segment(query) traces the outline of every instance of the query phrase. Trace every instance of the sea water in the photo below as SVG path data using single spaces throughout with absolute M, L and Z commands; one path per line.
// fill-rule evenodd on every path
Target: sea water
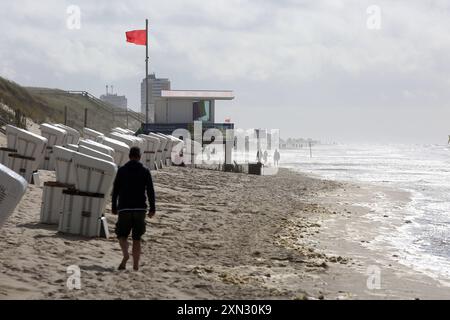
M 401 263 L 432 276 L 448 286 L 450 279 L 450 147 L 445 145 L 323 145 L 313 146 L 311 159 L 309 148 L 298 150 L 282 150 L 280 166 L 306 173 L 311 173 L 327 179 L 365 183 L 391 187 L 409 192 L 411 199 L 400 211 L 394 203 L 386 202 L 386 198 L 378 194 L 374 210 L 381 214 L 401 214 L 403 219 L 408 222 L 389 233 L 380 235 L 373 244 L 380 243 L 388 244 L 397 251 Z M 370 207 L 374 204 L 366 204 Z

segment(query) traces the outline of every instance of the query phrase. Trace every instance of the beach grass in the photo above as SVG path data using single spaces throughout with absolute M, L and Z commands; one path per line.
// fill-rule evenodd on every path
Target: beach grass
M 11 109 L 20 113 L 37 123 L 48 122 L 63 123 L 65 115 L 65 107 L 67 107 L 67 125 L 68 125 L 80 130 L 84 127 L 84 121 L 85 109 L 87 109 L 88 115 L 88 126 L 102 132 L 108 132 L 116 126 L 126 127 L 127 122 L 125 117 L 113 117 L 112 112 L 116 108 L 112 106 L 101 108 L 95 103 L 86 97 L 76 94 L 69 94 L 62 90 L 56 89 L 25 87 L 4 78 L 0 77 L 0 102 L 6 105 Z M 129 119 L 129 123 L 132 128 L 137 130 L 141 124 Z

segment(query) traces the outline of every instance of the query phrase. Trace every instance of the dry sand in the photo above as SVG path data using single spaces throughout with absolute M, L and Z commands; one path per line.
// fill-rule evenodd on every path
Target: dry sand
M 291 176 L 286 172 L 276 177 L 261 177 L 212 171 L 173 167 L 154 173 L 157 196 L 158 215 L 148 223 L 148 231 L 144 238 L 142 268 L 138 273 L 130 270 L 123 272 L 115 271 L 122 257 L 116 240 L 90 239 L 58 234 L 55 227 L 38 224 L 42 188 L 31 185 L 15 213 L 7 222 L 0 236 L 0 269 L 3 278 L 8 278 L 6 286 L 0 285 L 0 295 L 17 297 L 18 291 L 23 297 L 40 298 L 195 298 L 294 298 L 306 294 L 300 280 L 310 272 L 322 272 L 325 260 L 322 255 L 311 252 L 306 248 L 298 250 L 284 247 L 282 232 L 292 214 L 304 211 L 314 214 L 316 207 L 307 205 L 301 200 L 307 188 L 319 190 L 331 188 L 331 184 L 303 177 Z M 82 290 L 71 291 L 66 288 L 66 267 L 77 264 L 81 269 Z M 116 218 L 107 211 L 107 215 L 112 230 Z M 51 173 L 43 171 L 44 181 L 52 178 Z
M 359 195 L 368 195 L 370 191 L 346 184 L 321 180 L 283 170 L 276 176 L 258 176 L 172 167 L 153 173 L 157 195 L 157 216 L 148 222 L 148 230 L 144 237 L 142 265 L 139 272 L 131 271 L 131 263 L 126 271 L 116 271 L 121 259 L 121 252 L 115 239 L 91 239 L 59 234 L 54 226 L 43 225 L 38 222 L 43 188 L 31 185 L 23 199 L 0 233 L 0 298 L 9 299 L 252 299 L 266 298 L 271 299 L 417 298 L 449 297 L 447 288 L 440 287 L 437 282 L 386 258 L 390 253 L 366 249 L 348 230 L 348 221 L 368 240 L 376 234 L 375 226 L 367 230 L 362 209 L 352 206 L 351 199 Z M 365 269 L 375 261 L 392 267 L 383 268 L 383 287 L 379 290 L 367 290 Z M 74 265 L 81 267 L 81 290 L 69 290 L 65 284 L 68 278 L 67 267 Z M 108 210 L 106 214 L 112 231 L 116 218 Z M 43 171 L 44 181 L 53 179 L 53 173 Z

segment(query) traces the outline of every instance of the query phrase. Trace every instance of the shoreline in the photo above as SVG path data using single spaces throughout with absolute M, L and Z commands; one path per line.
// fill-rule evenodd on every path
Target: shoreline
M 14 214 L 6 224 L 0 236 L 0 299 L 24 298 L 39 299 L 324 299 L 380 299 L 449 298 L 448 288 L 443 288 L 427 277 L 389 260 L 390 268 L 382 268 L 382 290 L 367 290 L 364 266 L 387 259 L 382 253 L 368 249 L 342 232 L 351 218 L 353 228 L 361 230 L 364 237 L 371 237 L 363 218 L 368 209 L 351 206 L 360 195 L 366 195 L 357 184 L 328 181 L 282 169 L 277 176 L 259 176 L 175 167 L 171 167 L 154 173 L 158 212 L 156 218 L 148 222 L 148 231 L 144 237 L 142 267 L 140 272 L 115 270 L 121 259 L 120 250 L 115 238 L 106 239 L 89 239 L 56 233 L 56 227 L 38 224 L 42 188 L 31 185 Z M 70 264 L 80 266 L 82 289 L 72 291 L 66 288 L 67 268 Z M 112 216 L 108 204 L 106 215 L 112 232 L 116 218 Z M 52 177 L 53 173 L 43 171 L 43 181 Z M 350 198 L 344 201 L 343 192 Z
M 336 264 L 332 265 L 331 273 L 327 280 L 331 288 L 341 289 L 348 288 L 353 293 L 350 298 L 363 299 L 450 299 L 449 285 L 443 283 L 444 277 L 437 275 L 432 275 L 405 264 L 402 260 L 405 254 L 402 249 L 395 246 L 386 239 L 406 224 L 410 223 L 409 216 L 403 211 L 412 201 L 411 192 L 390 187 L 367 183 L 339 181 L 344 185 L 344 190 L 336 190 L 335 194 L 329 194 L 316 199 L 324 206 L 343 213 L 326 218 L 321 221 L 321 227 L 326 231 L 331 231 L 329 235 L 324 231 L 319 241 L 324 251 L 338 255 L 345 255 L 352 261 L 350 267 L 355 274 L 351 274 L 348 269 L 339 268 Z M 369 289 L 367 284 L 369 277 L 379 271 L 380 281 L 379 288 Z M 385 212 L 376 209 L 380 196 L 396 209 Z

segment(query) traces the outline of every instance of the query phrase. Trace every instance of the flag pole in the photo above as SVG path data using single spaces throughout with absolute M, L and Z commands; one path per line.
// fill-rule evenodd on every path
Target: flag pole
M 146 79 L 145 77 L 146 83 L 145 82 L 146 88 L 146 124 L 150 123 L 149 122 L 149 115 L 148 96 L 148 63 L 149 59 L 148 52 L 148 19 L 146 19 Z

